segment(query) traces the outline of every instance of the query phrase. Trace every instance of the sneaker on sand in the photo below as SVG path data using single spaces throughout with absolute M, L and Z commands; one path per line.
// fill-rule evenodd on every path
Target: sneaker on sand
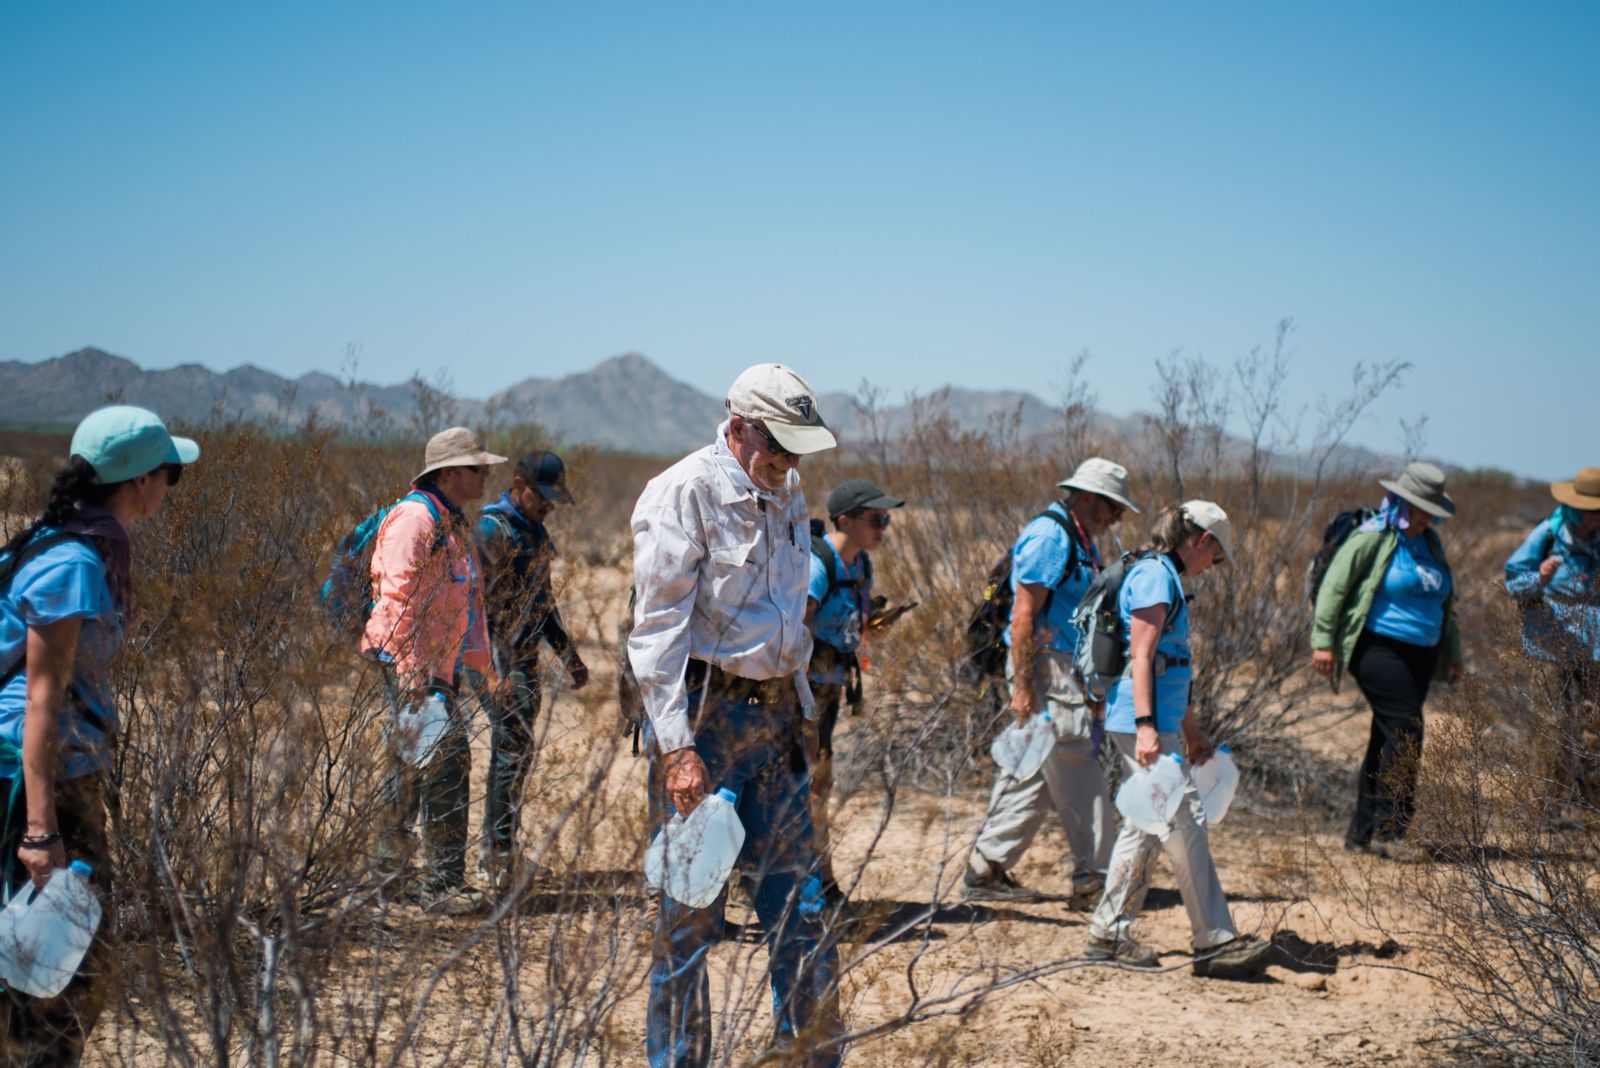
M 1272 951 L 1272 944 L 1257 938 L 1237 937 L 1230 941 L 1204 950 L 1197 950 L 1192 966 L 1193 974 L 1198 977 L 1229 979 L 1248 979 L 1258 977 L 1266 966 Z
M 1086 942 L 1081 957 L 1087 961 L 1124 964 L 1131 967 L 1152 969 L 1160 967 L 1160 957 L 1155 951 L 1129 938 L 1103 938 L 1092 936 Z
M 969 867 L 964 876 L 962 887 L 962 898 L 971 901 L 1002 901 L 1035 902 L 1043 898 L 1037 891 L 1019 884 L 1007 871 L 991 866 L 985 876 L 977 876 Z
M 458 918 L 474 914 L 486 907 L 487 899 L 482 892 L 469 885 L 457 885 L 420 889 L 415 896 L 415 902 L 424 911 L 431 914 Z

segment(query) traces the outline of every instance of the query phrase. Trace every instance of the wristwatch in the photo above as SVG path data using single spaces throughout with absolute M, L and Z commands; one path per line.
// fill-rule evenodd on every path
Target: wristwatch
M 1157 726 L 1156 716 L 1150 715 L 1145 716 L 1139 716 L 1135 717 L 1134 722 L 1136 728 L 1147 726 L 1154 728 Z

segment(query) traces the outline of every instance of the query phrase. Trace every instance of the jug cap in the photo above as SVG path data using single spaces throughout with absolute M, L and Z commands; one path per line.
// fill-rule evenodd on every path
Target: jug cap
M 69 870 L 86 877 L 92 874 L 93 870 L 93 866 L 81 859 L 74 859 L 68 866 Z
M 738 794 L 726 786 L 722 786 L 715 792 L 731 804 L 736 804 L 738 800 Z

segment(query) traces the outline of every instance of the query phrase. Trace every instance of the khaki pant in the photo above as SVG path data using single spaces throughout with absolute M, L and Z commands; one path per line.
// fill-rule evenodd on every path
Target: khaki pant
M 1207 827 L 1198 792 L 1191 780 L 1186 783 L 1183 800 L 1167 834 L 1160 836 L 1143 832 L 1124 821 L 1113 848 L 1105 890 L 1090 922 L 1090 936 L 1102 939 L 1130 940 L 1131 927 L 1149 889 L 1151 866 L 1158 851 L 1167 854 L 1192 928 L 1194 949 L 1203 950 L 1235 939 L 1236 931 L 1209 848 Z M 1124 779 L 1139 770 L 1134 758 L 1135 734 L 1107 733 L 1122 758 Z M 1161 753 L 1182 753 L 1180 733 L 1159 734 Z
M 971 863 L 974 873 L 984 875 L 987 867 L 1009 870 L 1022 859 L 1052 807 L 1059 820 L 1073 855 L 1072 884 L 1075 890 L 1089 889 L 1102 881 L 1107 866 L 1114 830 L 1106 779 L 1091 740 L 1093 717 L 1073 668 L 1071 655 L 1042 649 L 1035 657 L 1034 684 L 1043 710 L 1049 710 L 1058 740 L 1038 773 L 1023 782 L 1001 773 L 993 788 L 988 812 L 974 847 Z M 1013 679 L 1014 667 L 1008 658 L 1007 680 Z

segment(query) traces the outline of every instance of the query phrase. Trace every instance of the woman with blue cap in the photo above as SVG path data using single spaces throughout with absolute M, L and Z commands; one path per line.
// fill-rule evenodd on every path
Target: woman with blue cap
M 155 515 L 184 466 L 199 458 L 197 443 L 171 435 L 157 415 L 142 408 L 115 405 L 89 414 L 75 430 L 67 463 L 55 476 L 43 514 L 0 549 L 0 801 L 5 804 L 0 853 L 7 877 L 0 889 L 9 896 L 31 883 L 40 888 L 72 858 L 91 866 L 90 882 L 105 896 L 111 883 L 105 825 L 111 743 L 119 725 L 110 684 L 110 662 L 123 640 L 132 598 L 129 522 Z M 0 996 L 0 1063 L 76 1064 L 105 999 L 105 939 L 100 935 L 90 947 L 76 976 L 59 996 L 40 1000 L 10 989 Z

